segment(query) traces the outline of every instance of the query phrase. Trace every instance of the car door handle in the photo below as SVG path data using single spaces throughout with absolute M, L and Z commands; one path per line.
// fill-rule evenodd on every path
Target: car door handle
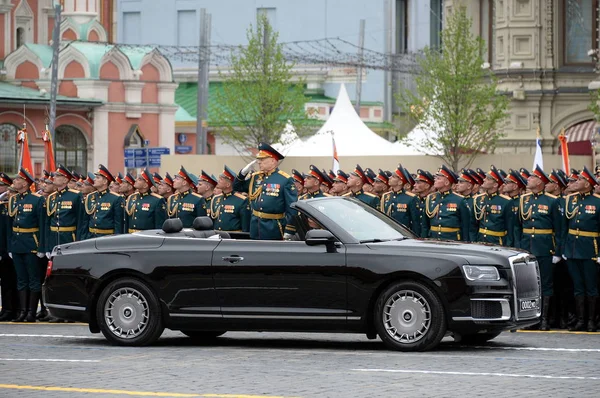
M 234 264 L 244 260 L 244 257 L 243 257 L 236 255 L 231 255 L 233 256 L 228 256 L 222 257 L 222 260 Z

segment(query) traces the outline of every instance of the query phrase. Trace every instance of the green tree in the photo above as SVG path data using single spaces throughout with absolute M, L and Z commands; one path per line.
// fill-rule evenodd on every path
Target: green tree
M 236 148 L 239 152 L 243 152 L 248 148 L 256 148 L 259 142 L 275 143 L 279 141 L 287 123 L 291 121 L 297 134 L 303 136 L 308 118 L 304 109 L 306 98 L 304 94 L 304 79 L 292 79 L 292 69 L 295 63 L 287 62 L 284 56 L 282 45 L 278 43 L 278 33 L 272 29 L 266 16 L 260 15 L 255 28 L 251 24 L 247 31 L 248 45 L 239 47 L 230 53 L 230 74 L 219 73 L 223 80 L 222 88 L 218 93 L 219 108 L 212 111 L 211 118 L 214 125 L 219 126 L 219 135 L 228 143 Z
M 413 92 L 405 88 L 396 97 L 397 104 L 426 132 L 417 142 L 405 139 L 406 143 L 425 153 L 433 154 L 456 171 L 463 167 L 469 167 L 479 154 L 493 152 L 498 140 L 503 134 L 498 130 L 507 115 L 509 97 L 497 91 L 497 79 L 488 67 L 484 67 L 484 40 L 471 34 L 471 22 L 464 7 L 457 7 L 445 20 L 446 25 L 442 32 L 442 44 L 441 49 L 426 48 L 423 55 L 419 60 L 420 73 L 416 76 L 416 90 Z

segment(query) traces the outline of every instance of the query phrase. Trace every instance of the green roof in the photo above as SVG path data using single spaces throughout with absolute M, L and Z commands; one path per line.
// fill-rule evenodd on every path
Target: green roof
M 83 54 L 88 61 L 90 69 L 90 77 L 95 78 L 99 77 L 99 73 L 101 61 L 103 56 L 113 48 L 113 46 L 102 43 L 100 44 L 92 42 L 87 42 L 75 41 L 68 44 Z
M 11 103 L 16 101 L 20 103 L 41 104 L 49 104 L 50 98 L 50 93 L 45 93 L 43 94 L 38 90 L 26 87 L 13 85 L 8 83 L 4 83 L 0 82 L 0 102 Z M 57 97 L 57 104 L 61 105 L 98 106 L 102 105 L 102 101 L 95 99 L 76 98 L 59 95 Z
M 329 103 L 334 104 L 336 100 L 335 98 L 326 96 L 322 94 L 316 94 L 312 95 L 307 95 L 307 96 L 310 100 L 306 102 L 319 103 Z M 383 106 L 383 102 L 371 101 L 361 101 L 361 105 L 368 106 Z M 355 101 L 350 101 L 354 104 L 355 104 Z
M 50 45 L 36 44 L 28 43 L 24 45 L 35 54 L 39 57 L 45 67 L 50 67 L 52 61 L 53 53 L 52 47 Z

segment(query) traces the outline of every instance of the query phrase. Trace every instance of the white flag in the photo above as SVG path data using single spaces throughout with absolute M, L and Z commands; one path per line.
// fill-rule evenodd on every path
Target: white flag
M 542 140 L 539 125 L 537 131 L 535 158 L 534 156 L 533 166 L 532 170 L 535 170 L 537 165 L 538 166 L 543 170 L 544 169 L 542 151 Z
M 333 154 L 333 163 L 332 170 L 337 176 L 337 173 L 340 168 L 338 156 L 334 136 L 332 131 Z

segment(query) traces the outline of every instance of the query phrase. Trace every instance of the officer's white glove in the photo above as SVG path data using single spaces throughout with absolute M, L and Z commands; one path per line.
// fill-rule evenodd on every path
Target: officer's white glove
M 246 175 L 250 172 L 249 171 L 254 169 L 254 166 L 257 161 L 258 160 L 254 160 L 247 165 L 241 170 L 241 174 L 245 176 Z
M 557 256 L 552 256 L 552 264 L 557 264 L 561 259 L 561 257 Z
M 567 258 L 563 253 L 562 258 L 565 260 L 567 260 Z
M 49 260 L 51 256 L 51 253 L 50 252 L 46 252 L 45 255 Z
M 43 258 L 46 256 L 44 255 L 46 254 L 40 252 L 36 253 L 36 256 L 39 258 Z
M 285 240 L 292 240 L 294 237 L 294 235 L 289 233 L 284 233 L 283 238 Z
M 2 260 L 2 256 L 0 256 L 0 262 Z
M 600 264 L 600 258 L 597 258 L 596 262 L 599 264 Z
M 12 260 L 13 256 L 12 253 L 8 253 L 9 256 Z

